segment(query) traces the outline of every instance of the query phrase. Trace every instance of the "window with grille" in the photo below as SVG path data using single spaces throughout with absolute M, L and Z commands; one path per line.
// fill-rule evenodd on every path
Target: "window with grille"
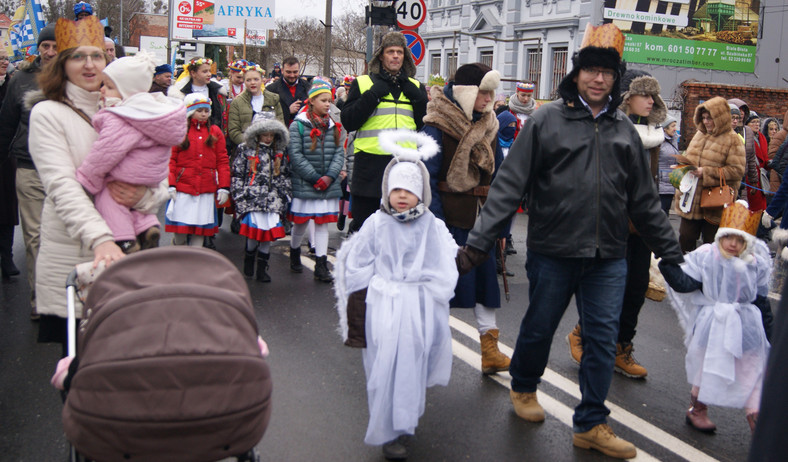
M 430 75 L 441 75 L 441 58 L 440 53 L 433 53 L 430 57 L 431 61 L 430 62 Z
M 557 89 L 561 81 L 567 73 L 567 67 L 568 47 L 554 47 L 552 50 L 552 68 L 551 97 L 556 97 L 557 93 Z
M 527 49 L 527 78 L 530 82 L 534 83 L 536 87 L 534 95 L 539 95 L 539 90 L 541 74 L 541 66 L 542 56 L 539 48 Z
M 490 67 L 491 68 L 493 68 L 493 55 L 494 53 L 492 49 L 488 49 L 486 50 L 481 50 L 480 53 L 479 61 L 484 64 Z
M 457 70 L 457 52 L 448 51 L 447 54 L 447 73 L 451 78 Z

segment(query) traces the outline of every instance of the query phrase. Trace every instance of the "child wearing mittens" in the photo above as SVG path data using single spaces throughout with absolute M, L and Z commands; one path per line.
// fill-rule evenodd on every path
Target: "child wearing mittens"
M 327 267 L 328 224 L 338 222 L 339 200 L 342 194 L 338 178 L 344 166 L 344 151 L 341 141 L 341 126 L 335 123 L 328 115 L 332 100 L 332 87 L 330 81 L 322 77 L 315 77 L 308 95 L 307 110 L 298 114 L 289 128 L 290 132 L 289 150 L 293 196 L 290 212 L 288 218 L 293 224 L 290 247 L 291 271 L 298 273 L 304 271 L 300 259 L 300 248 L 303 237 L 307 230 L 309 221 L 314 221 L 316 262 L 314 274 L 315 279 L 322 282 L 331 282 L 333 278 Z
M 283 153 L 289 142 L 288 129 L 278 120 L 261 118 L 249 126 L 244 134 L 245 141 L 239 145 L 231 170 L 231 194 L 235 204 L 235 209 L 241 221 L 240 235 L 247 237 L 243 269 L 245 275 L 251 278 L 254 274 L 254 264 L 257 259 L 257 282 L 271 282 L 271 276 L 267 273 L 271 242 L 285 236 L 285 231 L 279 215 L 284 213 L 290 200 L 291 188 L 288 167 L 283 158 Z
M 219 126 L 211 124 L 211 101 L 205 96 L 198 93 L 191 93 L 184 98 L 188 119 L 187 123 L 188 129 L 186 138 L 179 146 L 173 147 L 170 160 L 169 179 L 171 200 L 168 204 L 165 215 L 165 231 L 175 233 L 172 244 L 201 247 L 206 236 L 214 236 L 218 230 L 216 204 L 222 205 L 229 199 L 230 177 L 229 160 L 227 155 L 225 139 Z

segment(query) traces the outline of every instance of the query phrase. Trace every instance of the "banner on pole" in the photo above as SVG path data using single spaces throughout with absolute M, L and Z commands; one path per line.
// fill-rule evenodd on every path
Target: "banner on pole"
M 36 46 L 40 30 L 45 27 L 45 23 L 43 14 L 39 0 L 27 0 L 24 6 L 19 7 L 14 14 L 9 32 L 13 53 L 10 59 L 12 62 L 24 59 L 28 56 L 36 54 L 38 50 Z

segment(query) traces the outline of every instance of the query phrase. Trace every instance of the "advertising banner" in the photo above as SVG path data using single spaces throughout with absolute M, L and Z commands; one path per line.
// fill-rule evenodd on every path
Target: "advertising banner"
M 647 2 L 636 0 L 606 0 L 603 12 L 604 22 L 612 22 L 625 33 L 626 39 L 624 58 L 627 62 L 749 73 L 754 73 L 759 16 L 753 7 L 757 8 L 757 0 L 712 0 L 704 3 L 686 0 L 677 0 L 669 2 L 654 0 Z
M 242 41 L 244 36 L 239 36 L 236 32 L 243 29 L 245 20 L 249 29 L 275 29 L 275 0 L 217 0 L 213 1 L 199 0 L 172 0 L 171 5 L 172 17 L 171 30 L 171 40 L 193 40 L 203 37 L 217 38 L 222 37 Z

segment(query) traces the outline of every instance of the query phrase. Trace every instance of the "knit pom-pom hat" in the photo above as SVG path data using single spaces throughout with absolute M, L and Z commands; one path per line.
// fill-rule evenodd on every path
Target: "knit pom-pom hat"
M 207 97 L 200 93 L 192 93 L 185 96 L 184 101 L 184 105 L 186 106 L 187 114 L 187 118 L 192 116 L 198 109 L 203 108 L 211 110 L 211 100 Z

